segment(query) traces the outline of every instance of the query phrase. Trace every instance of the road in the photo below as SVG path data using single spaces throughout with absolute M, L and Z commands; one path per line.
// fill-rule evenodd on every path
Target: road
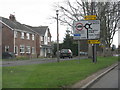
M 92 85 L 88 88 L 118 88 L 118 72 L 119 74 L 118 70 L 119 72 L 118 67 L 115 68 L 106 74 L 97 81 Z
M 42 58 L 44 59 L 37 58 L 39 59 L 25 60 L 11 61 L 0 61 L 0 66 L 4 66 L 2 67 L 7 66 L 11 66 L 24 65 L 36 64 L 49 63 L 54 62 L 52 63 L 57 62 L 57 59 L 55 58 Z M 76 57 L 69 59 L 70 58 L 60 59 L 60 61 L 69 60 L 74 60 L 79 58 Z M 83 59 L 88 57 L 82 57 L 79 59 Z

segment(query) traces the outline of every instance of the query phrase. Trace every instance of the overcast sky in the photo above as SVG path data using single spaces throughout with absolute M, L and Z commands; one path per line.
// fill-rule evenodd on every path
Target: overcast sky
M 56 20 L 49 19 L 52 17 L 50 16 L 56 16 L 56 12 L 55 9 L 58 9 L 54 7 L 55 3 L 61 3 L 65 0 L 1 0 L 0 3 L 0 16 L 7 18 L 8 18 L 10 14 L 14 14 L 16 18 L 17 21 L 23 24 L 25 24 L 33 26 L 49 26 L 52 36 L 52 40 L 57 40 L 57 35 L 56 35 L 57 33 Z M 62 41 L 65 35 L 66 27 L 62 26 L 59 26 L 59 28 L 60 36 L 59 34 L 60 41 Z
M 64 1 L 66 0 L 1 0 L 0 3 L 0 16 L 7 18 L 8 18 L 10 14 L 14 14 L 16 18 L 17 21 L 23 24 L 25 24 L 33 26 L 49 26 L 52 36 L 52 40 L 54 41 L 57 40 L 57 36 L 56 33 L 57 35 L 56 25 L 56 21 L 54 20 L 48 19 L 52 17 L 50 16 L 56 16 L 56 14 L 55 7 L 53 7 L 55 3 L 60 4 Z M 62 26 L 60 24 L 59 29 L 60 36 L 59 34 L 60 41 L 62 41 L 65 36 L 65 32 L 67 28 L 68 27 Z M 113 43 L 117 45 L 118 39 L 118 35 L 116 35 L 114 40 Z

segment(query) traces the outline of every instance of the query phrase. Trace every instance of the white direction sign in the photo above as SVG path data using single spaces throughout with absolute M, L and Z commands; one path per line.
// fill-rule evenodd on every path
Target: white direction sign
M 73 23 L 73 28 L 74 38 L 75 40 L 86 39 L 96 39 L 100 38 L 100 20 L 80 20 L 82 21 L 77 21 Z

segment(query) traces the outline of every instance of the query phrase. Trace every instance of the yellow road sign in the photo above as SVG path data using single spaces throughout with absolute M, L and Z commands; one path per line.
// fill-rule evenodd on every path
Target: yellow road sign
M 98 16 L 94 15 L 88 15 L 83 17 L 85 18 L 83 19 L 88 20 L 96 20 L 96 17 Z
M 88 40 L 88 44 L 100 44 L 100 41 L 98 40 Z

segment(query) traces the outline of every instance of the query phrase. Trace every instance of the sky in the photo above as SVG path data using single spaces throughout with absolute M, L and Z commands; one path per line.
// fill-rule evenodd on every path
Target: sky
M 58 9 L 53 6 L 57 3 L 58 4 L 62 4 L 64 0 L 1 0 L 0 3 L 0 16 L 7 18 L 8 18 L 10 14 L 14 14 L 16 18 L 17 21 L 23 24 L 25 24 L 33 26 L 49 26 L 51 34 L 52 34 L 52 40 L 55 41 L 57 40 L 57 24 L 56 20 L 50 19 L 52 16 L 56 17 L 56 9 Z M 65 36 L 65 33 L 67 29 L 67 26 L 60 25 L 60 22 L 59 24 L 59 38 L 60 42 L 62 42 Z M 113 44 L 118 45 L 118 36 L 116 33 L 114 40 L 113 39 Z
M 7 18 L 8 18 L 10 14 L 14 14 L 16 18 L 17 21 L 23 24 L 25 24 L 33 26 L 49 26 L 51 34 L 52 34 L 52 40 L 55 41 L 57 40 L 57 24 L 56 20 L 52 19 L 49 19 L 53 16 L 56 17 L 56 9 L 58 9 L 53 6 L 56 4 L 61 3 L 65 0 L 1 0 L 0 3 L 0 16 Z M 61 25 L 60 24 L 59 22 L 59 31 L 60 35 L 59 36 L 60 42 L 62 41 L 65 35 L 66 27 Z

